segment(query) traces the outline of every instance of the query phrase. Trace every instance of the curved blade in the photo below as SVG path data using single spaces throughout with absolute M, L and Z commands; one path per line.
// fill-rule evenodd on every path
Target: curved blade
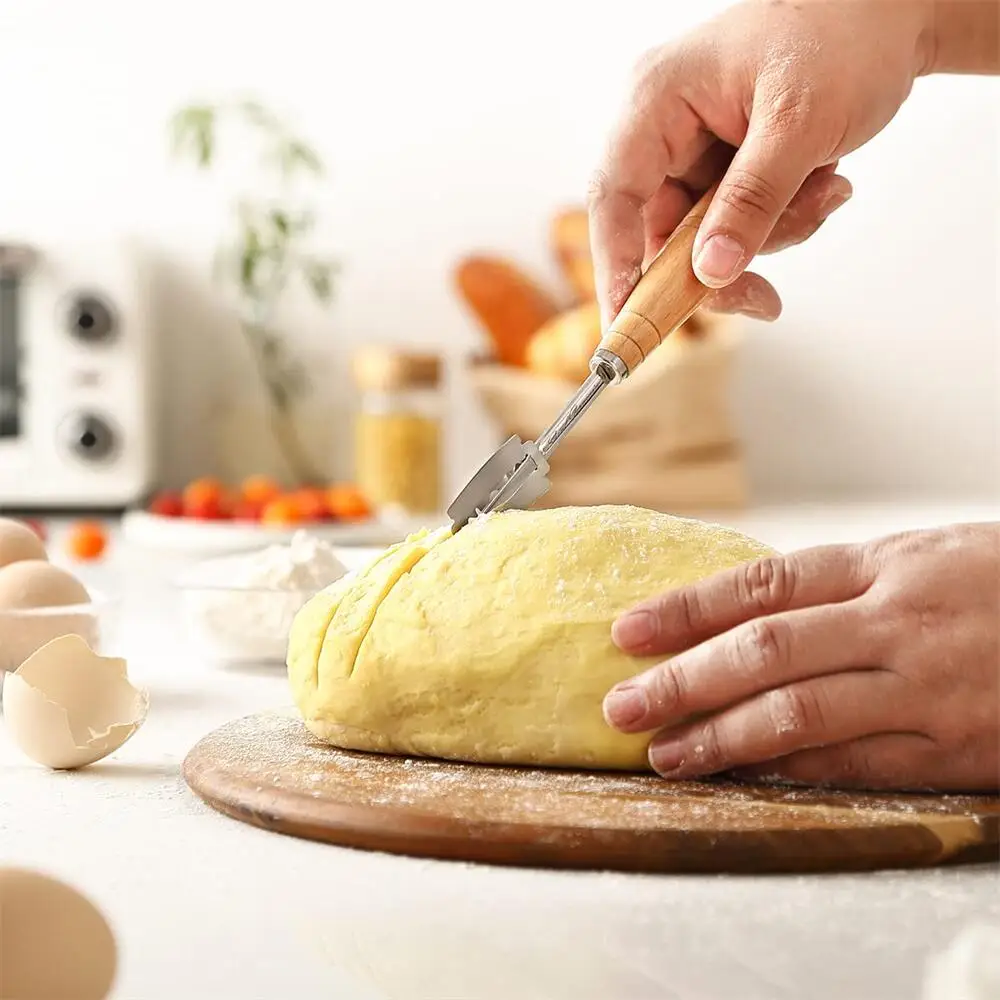
M 548 463 L 534 442 L 524 442 L 516 435 L 512 435 L 483 465 L 470 480 L 448 508 L 447 513 L 452 522 L 453 530 L 460 529 L 478 514 L 511 507 L 526 508 L 548 490 Z

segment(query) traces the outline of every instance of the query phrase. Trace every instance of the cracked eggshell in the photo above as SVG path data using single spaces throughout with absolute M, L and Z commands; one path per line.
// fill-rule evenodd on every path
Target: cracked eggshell
M 7 676 L 3 689 L 4 720 L 13 740 L 26 756 L 52 769 L 74 769 L 96 762 L 120 748 L 142 724 L 148 712 L 148 694 L 129 683 L 125 659 L 98 656 L 78 635 L 65 635 L 52 640 L 37 650 L 13 673 Z
M 75 889 L 51 877 L 32 870 L 0 867 L 0 969 L 0 1000 L 50 1000 L 57 997 L 78 1000 L 102 1000 L 109 995 L 116 976 L 118 960 L 114 936 L 106 919 L 93 903 Z

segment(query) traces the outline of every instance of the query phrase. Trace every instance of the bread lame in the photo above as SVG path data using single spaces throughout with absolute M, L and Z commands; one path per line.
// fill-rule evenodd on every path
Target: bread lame
M 619 383 L 632 374 L 657 346 L 688 319 L 711 290 L 695 277 L 692 262 L 694 239 L 714 193 L 713 187 L 691 208 L 641 278 L 593 353 L 589 366 L 591 372 L 553 422 L 536 441 L 522 441 L 518 435 L 511 436 L 474 474 L 446 511 L 456 532 L 478 515 L 511 508 L 527 509 L 549 490 L 549 458 L 566 435 L 607 387 Z

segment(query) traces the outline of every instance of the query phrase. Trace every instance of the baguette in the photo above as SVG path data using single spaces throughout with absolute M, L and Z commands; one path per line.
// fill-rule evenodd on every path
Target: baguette
M 473 313 L 490 339 L 496 359 L 502 364 L 524 367 L 529 342 L 535 333 L 558 313 L 558 306 L 551 296 L 514 264 L 501 258 L 482 255 L 470 255 L 459 262 L 454 273 L 454 280 L 461 297 Z

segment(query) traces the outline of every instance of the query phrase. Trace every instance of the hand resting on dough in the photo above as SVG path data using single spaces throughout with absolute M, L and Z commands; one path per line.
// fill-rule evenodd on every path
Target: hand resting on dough
M 881 789 L 995 791 L 1000 780 L 1000 524 L 974 524 L 900 534 L 867 544 L 821 547 L 742 565 L 640 604 L 615 622 L 612 637 L 622 650 L 649 657 L 682 651 L 611 690 L 605 702 L 606 719 L 622 732 L 659 731 L 650 744 L 650 762 L 662 775 L 688 779 L 731 770 L 743 776 Z

